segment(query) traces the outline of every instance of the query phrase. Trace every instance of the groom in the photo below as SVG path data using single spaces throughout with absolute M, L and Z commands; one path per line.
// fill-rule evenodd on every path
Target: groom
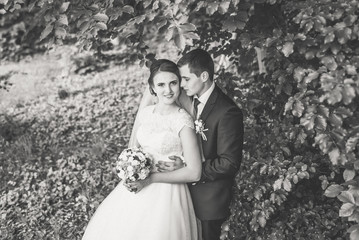
M 199 134 L 203 150 L 204 158 L 202 168 L 202 175 L 200 181 L 189 185 L 190 190 L 197 218 L 201 220 L 203 240 L 220 240 L 221 226 L 230 213 L 229 208 L 232 195 L 232 188 L 234 183 L 234 179 L 239 169 L 242 157 L 243 135 L 243 119 L 242 112 L 232 100 L 222 92 L 213 80 L 214 72 L 214 62 L 208 52 L 200 49 L 196 49 L 184 55 L 178 62 L 179 67 L 182 79 L 181 86 L 188 96 L 193 97 L 194 118 L 204 123 L 204 129 L 209 129 Z M 181 160 L 177 157 L 172 157 L 176 160 L 173 166 L 161 164 L 161 171 L 167 171 L 182 167 L 179 163 Z

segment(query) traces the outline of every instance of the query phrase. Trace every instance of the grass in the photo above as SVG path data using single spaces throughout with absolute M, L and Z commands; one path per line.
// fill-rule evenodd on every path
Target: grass
M 148 71 L 136 65 L 119 65 L 109 62 L 107 67 L 98 72 L 93 64 L 88 69 L 96 70 L 82 76 L 77 69 L 82 60 L 91 58 L 90 53 L 77 54 L 72 47 L 62 47 L 52 52 L 29 59 L 25 59 L 18 63 L 6 63 L 1 66 L 1 74 L 16 72 L 9 80 L 14 84 L 8 92 L 0 91 L 0 189 L 1 193 L 0 206 L 0 239 L 79 239 L 89 219 L 100 202 L 115 186 L 118 180 L 113 168 L 117 153 L 127 146 L 133 122 L 147 77 Z

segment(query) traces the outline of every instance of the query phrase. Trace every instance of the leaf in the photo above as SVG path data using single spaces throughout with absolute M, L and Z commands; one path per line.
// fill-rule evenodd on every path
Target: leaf
M 344 84 L 344 86 L 342 90 L 342 95 L 344 104 L 348 105 L 349 104 L 350 104 L 355 97 L 356 96 L 354 87 L 353 87 L 349 84 Z
M 204 1 L 199 1 L 197 4 L 197 5 L 194 11 L 197 12 L 202 8 L 207 6 L 206 2 Z
M 245 26 L 246 25 L 244 21 L 239 20 L 237 15 L 235 16 L 230 16 L 226 18 L 222 21 L 223 30 L 226 30 L 232 32 L 238 29 L 243 30 Z
M 352 194 L 348 191 L 344 191 L 338 196 L 337 196 L 339 200 L 345 203 L 350 203 L 355 204 L 355 200 Z
M 292 109 L 293 104 L 295 101 L 296 100 L 292 97 L 290 97 L 285 105 L 285 110 L 284 115 L 285 113 L 286 112 Z
M 332 184 L 334 185 L 329 186 L 326 190 L 324 194 L 325 196 L 333 198 L 338 196 L 344 189 L 344 187 L 341 187 L 343 186 L 336 184 Z
M 66 35 L 66 30 L 62 27 L 57 27 L 56 29 L 55 27 L 55 31 L 54 33 L 57 38 L 64 39 Z
M 331 33 L 328 33 L 324 40 L 324 44 L 330 43 L 334 41 L 335 37 L 335 34 L 333 32 L 329 32 Z
M 316 54 L 316 51 L 314 50 L 310 50 L 306 52 L 305 55 L 306 60 L 310 60 L 315 58 Z
M 259 199 L 261 198 L 263 194 L 262 195 L 262 191 L 260 188 L 258 189 L 254 192 L 254 196 L 257 200 L 261 200 Z
M 298 100 L 296 100 L 293 107 L 292 111 L 293 115 L 297 117 L 301 117 L 303 113 L 304 109 L 304 106 L 302 102 Z
M 338 66 L 334 58 L 330 56 L 326 56 L 321 59 L 321 63 L 326 66 L 329 70 L 333 71 L 337 69 Z
M 261 227 L 264 228 L 266 224 L 266 220 L 264 215 L 262 213 L 258 218 L 258 222 Z
M 354 113 L 347 108 L 343 107 L 338 107 L 340 108 L 336 108 L 334 111 L 335 114 L 339 114 L 344 118 L 354 115 L 352 114 Z
M 340 158 L 340 153 L 338 148 L 334 148 L 329 154 L 329 157 L 333 165 L 337 165 L 338 164 L 339 156 Z
M 354 148 L 355 150 L 357 143 L 358 145 L 359 137 L 359 133 L 357 133 L 357 134 L 349 138 L 346 143 L 346 151 L 347 153 L 353 151 L 354 151 Z
M 47 37 L 53 30 L 53 26 L 54 27 L 52 24 L 48 24 L 45 29 L 41 32 L 40 38 L 40 42 L 41 41 Z
M 326 107 L 322 105 L 319 105 L 317 108 L 318 113 L 323 116 L 327 118 L 329 117 L 329 109 Z
M 343 21 L 346 25 L 346 26 L 350 26 L 357 20 L 358 16 L 353 14 L 349 14 L 349 15 L 345 17 Z
M 283 45 L 282 50 L 282 51 L 285 57 L 289 57 L 294 51 L 293 48 L 294 42 L 287 42 Z
M 174 32 L 175 27 L 173 26 L 172 26 L 168 28 L 166 34 L 165 38 L 166 38 L 167 41 L 169 41 L 173 38 Z
M 185 38 L 188 39 L 193 39 L 200 40 L 200 38 L 198 34 L 193 32 L 186 32 L 188 33 L 184 33 Z
M 274 182 L 273 187 L 274 191 L 276 191 L 280 189 L 281 189 L 283 181 L 283 180 L 284 179 L 280 178 L 278 179 Z
M 122 9 L 122 11 L 128 13 L 129 14 L 133 14 L 134 12 L 134 8 L 133 7 L 129 5 L 125 5 Z
M 317 115 L 315 123 L 316 123 L 316 129 L 323 131 L 326 130 L 327 126 L 327 122 L 325 118 L 321 115 Z
M 167 20 L 168 19 L 163 19 L 157 23 L 156 24 L 157 29 L 159 30 L 163 27 L 168 23 Z
M 359 170 L 359 160 L 356 160 L 354 163 L 354 168 L 355 170 Z
M 350 240 L 355 240 L 359 239 L 359 226 L 356 230 L 351 232 L 350 235 Z
M 319 75 L 319 73 L 315 71 L 310 73 L 304 78 L 304 82 L 308 84 L 309 83 L 313 81 L 311 80 L 317 79 Z
M 331 90 L 333 91 L 328 92 L 327 95 L 327 102 L 332 105 L 336 104 L 337 103 L 341 102 L 341 101 L 343 98 L 342 91 L 342 87 L 339 85 L 338 85 L 333 89 Z
M 347 181 L 352 180 L 355 176 L 355 172 L 354 170 L 346 169 L 345 170 L 343 174 L 343 177 L 345 181 Z
M 179 24 L 179 28 L 184 32 L 192 32 L 197 30 L 196 26 L 193 24 L 189 23 L 185 23 L 180 25 Z
M 63 4 L 62 2 L 61 8 L 60 6 L 59 12 L 62 13 L 66 12 L 69 6 L 70 2 L 64 2 Z
M 301 117 L 300 121 L 300 125 L 304 126 L 308 131 L 312 130 L 314 127 L 315 115 L 311 114 L 306 114 L 302 117 Z
M 329 118 L 330 123 L 334 126 L 338 127 L 342 126 L 343 122 L 342 120 L 337 114 L 333 113 L 332 113 Z
M 227 13 L 228 9 L 229 9 L 230 1 L 221 1 L 219 5 L 219 12 L 220 14 L 224 14 Z
M 97 13 L 97 14 L 93 16 L 94 20 L 105 23 L 109 20 L 109 17 L 105 14 L 101 13 Z M 107 25 L 106 28 L 107 30 Z
M 107 25 L 105 23 L 101 22 L 97 22 L 94 26 L 95 28 L 103 30 L 107 30 Z
M 348 217 L 352 215 L 355 209 L 355 205 L 351 203 L 345 203 L 345 205 L 344 203 L 339 211 L 339 216 L 342 217 Z
M 294 78 L 298 83 L 302 81 L 305 75 L 306 71 L 302 68 L 301 67 L 297 67 L 294 71 Z
M 350 28 L 346 28 L 344 29 L 343 29 L 336 31 L 336 35 L 339 43 L 343 45 L 346 44 L 349 39 L 351 39 L 352 30 Z
M 207 6 L 206 10 L 207 14 L 212 15 L 217 11 L 219 6 L 218 3 L 214 2 L 213 3 L 209 3 Z
M 186 40 L 183 34 L 179 31 L 177 27 L 176 26 L 173 32 L 173 38 L 175 43 L 178 48 L 182 50 L 184 49 L 186 45 L 185 40 Z
M 346 65 L 345 68 L 348 75 L 351 75 L 356 76 L 357 74 L 356 67 L 352 65 Z
M 68 26 L 68 19 L 66 15 L 65 14 L 61 14 L 58 19 L 57 22 L 61 24 L 62 25 Z
M 353 225 L 346 231 L 349 233 L 350 233 L 354 231 L 358 231 L 359 229 L 359 224 L 355 224 L 357 225 Z
M 297 175 L 294 175 L 293 178 L 293 183 L 296 184 L 297 184 L 299 180 Z
M 85 21 L 80 25 L 79 29 L 80 27 L 80 31 L 83 35 L 84 32 L 88 30 L 91 24 L 91 22 L 89 21 Z
M 286 177 L 283 182 L 283 188 L 288 192 L 292 191 L 291 190 L 291 186 L 292 187 L 291 183 Z

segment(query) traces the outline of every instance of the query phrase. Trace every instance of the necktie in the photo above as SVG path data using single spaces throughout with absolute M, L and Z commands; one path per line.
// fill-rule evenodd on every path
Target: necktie
M 194 100 L 194 111 L 196 119 L 198 116 L 197 117 L 198 109 L 198 105 L 200 104 L 200 100 L 199 102 L 198 98 L 194 98 L 193 102 Z

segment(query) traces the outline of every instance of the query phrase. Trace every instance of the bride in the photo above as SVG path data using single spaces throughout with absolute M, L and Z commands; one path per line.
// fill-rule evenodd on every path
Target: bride
M 159 161 L 171 161 L 168 157 L 176 155 L 183 156 L 185 164 L 183 168 L 170 172 L 159 172 L 155 169 L 146 180 L 128 184 L 119 184 L 101 204 L 90 221 L 82 239 L 87 240 L 93 239 L 104 240 L 198 240 L 198 233 L 196 219 L 190 194 L 186 183 L 199 181 L 201 174 L 201 154 L 194 128 L 193 118 L 177 103 L 180 95 L 180 74 L 176 64 L 166 59 L 159 59 L 152 64 L 148 81 L 151 93 L 157 97 L 158 104 L 143 107 L 138 114 L 134 128 L 134 133 L 130 146 L 140 147 L 154 158 L 154 166 Z

